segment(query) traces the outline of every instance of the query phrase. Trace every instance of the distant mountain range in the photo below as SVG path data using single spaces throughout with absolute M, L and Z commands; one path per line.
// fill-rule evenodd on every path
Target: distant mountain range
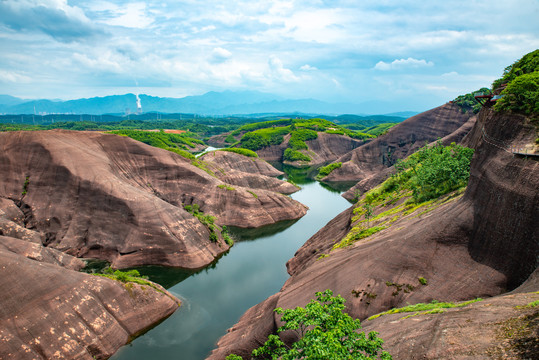
M 385 107 L 380 103 L 365 103 L 361 104 L 341 103 L 329 103 L 312 99 L 285 99 L 278 96 L 254 91 L 234 92 L 230 91 L 222 92 L 209 92 L 203 95 L 178 98 L 168 98 L 156 97 L 143 94 L 138 95 L 141 106 L 139 110 L 137 103 L 137 95 L 133 94 L 117 95 L 65 101 L 57 100 L 26 100 L 6 95 L 0 95 L 0 114 L 91 114 L 95 115 L 110 114 L 120 115 L 140 112 L 179 113 L 186 113 L 206 115 L 240 115 L 293 113 L 304 114 L 326 114 L 330 115 L 351 114 L 361 115 L 372 114 L 385 114 L 379 109 L 386 108 L 392 110 L 391 103 Z M 390 113 L 394 116 L 408 117 L 417 113 L 415 112 Z

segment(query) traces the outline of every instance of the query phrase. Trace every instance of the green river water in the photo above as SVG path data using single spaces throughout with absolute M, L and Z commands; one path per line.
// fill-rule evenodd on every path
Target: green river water
M 196 273 L 161 267 L 146 267 L 139 270 L 142 274 L 159 283 L 183 301 L 181 307 L 173 315 L 151 330 L 120 349 L 111 359 L 116 360 L 156 359 L 202 360 L 211 352 L 219 338 L 225 334 L 227 329 L 233 326 L 245 311 L 278 291 L 289 277 L 286 271 L 285 264 L 303 244 L 310 237 L 337 215 L 351 205 L 338 192 L 316 182 L 307 180 L 289 173 L 292 178 L 302 189 L 291 196 L 296 200 L 308 206 L 309 210 L 303 218 L 294 222 L 286 222 L 256 230 L 240 231 L 236 229 L 231 229 L 236 241 L 230 251 L 209 267 Z

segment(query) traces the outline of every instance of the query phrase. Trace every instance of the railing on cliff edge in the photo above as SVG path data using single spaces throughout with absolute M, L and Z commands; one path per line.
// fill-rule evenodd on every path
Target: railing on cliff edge
M 531 157 L 535 159 L 539 159 L 539 153 L 528 153 L 528 148 L 520 148 L 516 146 L 507 144 L 507 143 L 501 140 L 493 138 L 486 133 L 484 126 L 481 128 L 482 134 L 482 139 L 487 143 L 515 156 Z

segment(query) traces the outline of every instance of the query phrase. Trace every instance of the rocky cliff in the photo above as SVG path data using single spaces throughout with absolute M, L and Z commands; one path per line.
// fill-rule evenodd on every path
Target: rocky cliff
M 0 285 L 2 292 L 0 299 L 0 359 L 106 359 L 133 337 L 151 327 L 174 312 L 178 307 L 179 301 L 158 285 L 153 283 L 154 288 L 133 283 L 124 284 L 117 281 L 74 271 L 68 268 L 77 268 L 79 260 L 51 249 L 16 239 L 0 236 Z M 58 266 L 59 254 L 67 267 Z
M 265 161 L 259 158 L 250 157 L 235 153 L 226 151 L 214 151 L 203 155 L 200 159 L 213 164 L 212 170 L 219 179 L 228 184 L 246 187 L 254 189 L 263 189 L 285 194 L 290 194 L 299 190 L 298 187 L 288 182 L 274 178 L 285 174 L 278 170 Z
M 385 134 L 340 157 L 335 161 L 342 162 L 342 166 L 332 172 L 322 180 L 326 182 L 347 182 L 351 181 L 364 182 L 344 196 L 349 199 L 353 197 L 352 193 L 358 188 L 362 192 L 379 183 L 388 175 L 383 173 L 399 159 L 404 159 L 424 145 L 440 138 L 447 137 L 447 142 L 457 142 L 469 131 L 475 120 L 472 112 L 463 112 L 460 107 L 454 104 L 449 103 L 414 116 L 393 127 Z
M 156 264 L 189 268 L 200 268 L 210 263 L 229 248 L 221 238 L 216 242 L 210 241 L 210 229 L 196 218 L 183 209 L 183 205 L 198 204 L 204 214 L 216 216 L 216 224 L 246 227 L 256 227 L 284 220 L 301 218 L 307 210 L 304 206 L 284 195 L 263 189 L 256 189 L 256 197 L 249 188 L 237 187 L 232 190 L 225 183 L 201 169 L 192 165 L 190 161 L 174 153 L 149 146 L 125 137 L 93 132 L 39 131 L 6 133 L 0 133 L 0 197 L 3 203 L 15 204 L 24 215 L 21 223 L 0 219 L 3 233 L 25 233 L 25 229 L 36 230 L 39 235 L 31 240 L 79 257 L 93 257 L 108 260 L 116 267 L 128 267 L 146 264 Z
M 347 311 L 354 317 L 362 319 L 385 310 L 410 304 L 435 300 L 458 301 L 499 295 L 520 285 L 537 269 L 539 250 L 539 200 L 539 167 L 537 161 L 514 156 L 510 150 L 512 144 L 535 140 L 536 130 L 526 118 L 516 115 L 496 113 L 483 108 L 472 131 L 464 141 L 476 148 L 468 188 L 460 200 L 450 201 L 425 214 L 418 214 L 348 247 L 331 251 L 327 257 L 320 257 L 347 233 L 351 226 L 352 210 L 345 211 L 305 243 L 288 265 L 291 276 L 279 293 L 248 311 L 220 342 L 210 359 L 219 359 L 232 352 L 246 356 L 265 335 L 276 330 L 279 320 L 271 311 L 275 307 L 291 308 L 305 305 L 317 290 L 331 289 L 347 299 Z M 428 347 L 412 346 L 417 357 L 436 358 L 434 349 L 440 349 L 444 346 L 441 337 L 425 338 L 420 341 L 433 341 Z M 418 331 L 444 331 L 444 322 L 434 319 Z M 389 341 L 386 347 L 391 354 L 393 344 L 403 344 L 400 337 Z M 404 328 L 400 327 L 401 331 L 386 330 L 390 336 L 400 336 Z M 395 345 L 396 355 L 408 358 L 405 351 L 400 352 Z M 446 105 L 444 111 L 454 112 L 452 105 Z M 533 291 L 539 290 L 536 283 L 531 285 Z M 421 284 L 420 278 L 427 279 L 427 284 Z M 390 329 L 391 321 L 382 329 Z M 293 339 L 289 333 L 284 340 Z
M 305 141 L 308 148 L 307 150 L 300 150 L 300 152 L 310 157 L 312 161 L 296 161 L 292 162 L 284 161 L 285 164 L 297 167 L 318 167 L 335 161 L 340 157 L 359 147 L 367 141 L 354 139 L 344 135 L 327 133 L 323 132 L 318 132 L 318 138 Z M 288 146 L 289 134 L 284 139 L 283 143 L 279 145 L 269 146 L 256 151 L 260 157 L 268 161 L 278 161 L 283 162 L 283 153 Z

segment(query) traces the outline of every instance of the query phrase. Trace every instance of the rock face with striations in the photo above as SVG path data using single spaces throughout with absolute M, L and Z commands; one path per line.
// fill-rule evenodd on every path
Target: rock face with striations
M 297 167 L 318 167 L 335 161 L 340 157 L 359 147 L 366 143 L 364 141 L 351 138 L 345 135 L 335 134 L 331 134 L 323 132 L 318 132 L 318 136 L 316 139 L 304 141 L 309 149 L 299 151 L 310 157 L 312 161 L 296 161 L 294 162 L 284 161 L 285 164 Z M 284 152 L 288 146 L 290 135 L 286 135 L 282 144 L 270 146 L 257 150 L 257 154 L 262 158 L 268 161 L 283 161 Z
M 463 113 L 459 106 L 449 103 L 414 116 L 393 127 L 385 134 L 340 157 L 335 161 L 342 162 L 342 166 L 336 169 L 323 179 L 324 182 L 338 182 L 363 181 L 365 182 L 344 196 L 348 199 L 352 199 L 354 190 L 357 188 L 362 191 L 368 190 L 372 186 L 381 182 L 388 176 L 387 169 L 393 165 L 397 160 L 406 158 L 425 144 L 447 136 L 447 142 L 457 142 L 468 132 L 475 121 L 475 115 L 470 112 Z
M 284 173 L 278 170 L 265 161 L 259 158 L 250 157 L 235 153 L 226 151 L 212 151 L 200 157 L 205 161 L 214 164 L 213 171 L 218 178 L 228 184 L 246 187 L 253 189 L 261 189 L 268 190 L 284 194 L 292 194 L 300 189 L 291 183 L 274 178 L 274 177 L 283 175 Z
M 315 292 L 330 289 L 347 299 L 347 310 L 353 317 L 362 319 L 385 310 L 419 302 L 468 300 L 473 298 L 495 296 L 517 287 L 537 271 L 539 250 L 539 200 L 539 162 L 514 156 L 508 149 L 513 143 L 535 142 L 536 130 L 523 116 L 496 113 L 483 108 L 473 129 L 464 141 L 477 150 L 472 161 L 469 185 L 463 197 L 443 205 L 430 212 L 379 232 L 349 247 L 332 251 L 328 257 L 317 260 L 321 249 L 328 249 L 350 230 L 352 210 L 345 211 L 307 241 L 287 265 L 291 276 L 279 293 L 271 297 L 271 306 L 262 303 L 249 310 L 221 341 L 209 358 L 218 360 L 231 352 L 248 354 L 265 331 L 269 334 L 278 327 L 279 321 L 275 314 L 270 315 L 271 307 L 291 308 L 304 305 L 313 297 Z M 432 338 L 435 342 L 424 348 L 414 347 L 416 357 L 436 358 L 436 350 L 445 347 L 439 338 Z M 423 329 L 433 328 L 441 332 L 440 322 L 435 320 Z M 423 285 L 417 280 L 422 277 L 428 280 L 428 285 Z M 387 329 L 389 336 L 399 336 L 397 332 Z M 539 291 L 536 281 L 533 287 L 527 291 Z M 490 139 L 496 139 L 503 147 L 494 145 Z M 399 339 L 389 340 L 389 344 L 399 344 Z M 293 337 L 289 334 L 283 337 L 289 342 Z
M 133 337 L 170 315 L 178 308 L 179 301 L 158 285 L 154 284 L 159 291 L 151 287 L 130 283 L 123 284 L 113 280 L 74 271 L 58 266 L 56 260 L 50 254 L 58 251 L 51 249 L 34 249 L 42 246 L 11 238 L 0 237 L 0 286 L 2 290 L 0 301 L 0 359 L 6 359 L 106 359 Z M 27 249 L 25 256 L 19 254 L 25 242 L 32 250 Z M 67 267 L 76 268 L 78 259 L 72 258 Z M 30 258 L 46 252 L 49 257 L 43 256 L 37 261 Z M 65 258 L 70 256 L 62 254 Z
M 108 260 L 116 267 L 129 267 L 147 264 L 155 264 L 188 268 L 200 268 L 210 263 L 228 248 L 222 239 L 212 243 L 209 228 L 183 209 L 183 205 L 196 203 L 204 213 L 215 216 L 217 225 L 232 225 L 242 227 L 256 227 L 284 220 L 301 218 L 306 212 L 306 207 L 282 194 L 261 189 L 256 190 L 256 198 L 249 189 L 241 187 L 229 190 L 222 181 L 193 165 L 186 159 L 174 153 L 149 146 L 125 137 L 93 132 L 40 131 L 0 133 L 0 197 L 5 204 L 16 204 L 25 216 L 22 226 L 1 215 L 0 225 L 11 234 L 29 229 L 36 230 L 44 244 L 79 257 L 93 257 Z

